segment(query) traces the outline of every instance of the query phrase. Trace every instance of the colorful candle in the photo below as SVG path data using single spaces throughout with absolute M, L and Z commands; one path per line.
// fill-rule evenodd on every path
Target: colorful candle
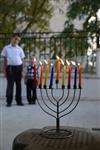
M 81 86 L 82 76 L 82 66 L 83 65 L 79 64 L 79 87 L 81 90 Z
M 50 83 L 49 88 L 52 88 L 53 84 L 53 80 L 54 72 L 54 65 L 52 65 L 51 74 L 50 79 Z
M 43 65 L 41 63 L 40 68 L 40 75 L 39 84 L 39 88 L 43 87 L 42 86 L 42 82 L 43 74 Z
M 57 85 L 59 81 L 60 69 L 60 60 L 58 56 L 57 59 L 57 66 L 56 79 L 56 83 Z
M 34 64 L 34 88 L 36 88 L 36 64 Z
M 78 88 L 77 87 L 77 66 L 75 67 L 74 78 L 74 89 Z
M 46 88 L 47 81 L 49 72 L 49 66 L 47 62 L 48 61 L 45 61 L 46 63 L 45 76 L 44 84 L 44 88 Z
M 72 70 L 71 63 L 68 67 L 68 89 L 70 89 L 71 83 L 71 74 Z
M 65 63 L 63 67 L 62 78 L 62 88 L 65 88 L 65 83 L 64 85 L 66 73 L 66 67 Z

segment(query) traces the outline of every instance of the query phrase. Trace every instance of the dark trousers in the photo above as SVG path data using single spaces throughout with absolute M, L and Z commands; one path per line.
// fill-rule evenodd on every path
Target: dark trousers
M 34 83 L 33 79 L 28 79 L 26 85 L 26 89 L 27 99 L 29 103 L 33 102 L 34 104 L 37 98 L 36 89 L 35 87 L 34 89 Z
M 21 81 L 22 69 L 22 65 L 18 65 L 20 66 L 7 66 L 7 88 L 6 92 L 7 102 L 9 104 L 11 104 L 13 99 L 14 84 L 15 82 L 16 85 L 16 93 L 15 97 L 17 104 L 20 104 L 22 102 L 21 95 Z

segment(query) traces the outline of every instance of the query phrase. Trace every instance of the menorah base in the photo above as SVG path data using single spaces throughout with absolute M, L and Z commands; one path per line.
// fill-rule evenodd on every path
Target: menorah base
M 72 137 L 73 133 L 74 132 L 70 129 L 66 129 L 62 127 L 59 128 L 61 129 L 56 129 L 56 127 L 51 128 L 53 127 L 44 127 L 41 132 L 40 134 L 44 137 L 46 138 L 53 139 L 63 139 L 67 138 Z

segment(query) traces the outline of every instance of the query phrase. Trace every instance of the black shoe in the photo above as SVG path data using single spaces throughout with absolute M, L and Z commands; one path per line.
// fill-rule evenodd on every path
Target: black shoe
M 35 100 L 34 102 L 33 100 L 32 104 L 36 104 Z
M 24 104 L 22 103 L 17 103 L 18 106 L 24 106 Z
M 32 102 L 29 102 L 29 104 L 32 104 Z
M 8 103 L 6 106 L 9 107 L 11 107 L 11 104 Z
M 29 102 L 29 105 L 35 104 L 35 102 L 31 101 L 33 102 Z

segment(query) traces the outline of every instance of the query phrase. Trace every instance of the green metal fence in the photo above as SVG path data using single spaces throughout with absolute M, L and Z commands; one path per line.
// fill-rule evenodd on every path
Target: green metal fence
M 99 44 L 99 37 L 97 34 L 91 35 L 87 34 L 87 32 L 83 32 L 79 33 L 77 32 L 73 33 L 71 32 L 67 33 L 55 32 L 33 32 L 29 33 L 25 33 L 21 34 L 22 38 L 20 45 L 22 46 L 25 52 L 26 58 L 24 59 L 28 60 L 31 53 L 32 53 L 36 54 L 39 59 L 44 59 L 55 60 L 57 54 L 60 58 L 71 60 L 82 63 L 83 65 L 83 71 L 87 73 L 96 73 L 96 49 Z M 13 33 L 0 33 L 0 50 L 2 50 L 5 45 L 9 44 L 12 34 Z M 2 67 L 2 58 L 0 64 Z M 2 72 L 2 69 L 1 70 Z

